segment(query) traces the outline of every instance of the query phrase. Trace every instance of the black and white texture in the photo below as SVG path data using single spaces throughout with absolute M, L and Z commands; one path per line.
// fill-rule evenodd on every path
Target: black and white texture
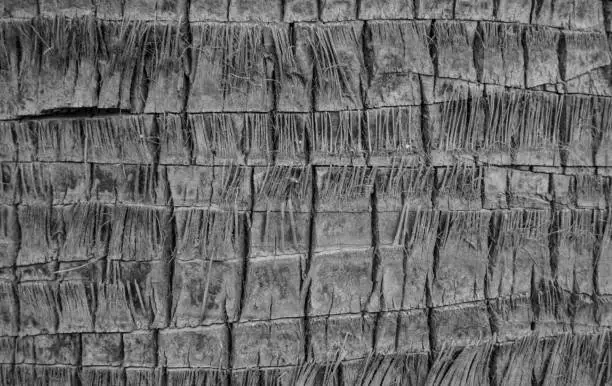
M 0 0 L 0 211 L 0 385 L 354 385 L 612 385 L 612 2 L 607 0 Z

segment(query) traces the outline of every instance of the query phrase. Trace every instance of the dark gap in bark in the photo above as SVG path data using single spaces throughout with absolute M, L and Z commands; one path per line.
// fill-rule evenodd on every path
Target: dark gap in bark
M 477 77 L 477 82 L 482 82 L 483 73 L 484 53 L 484 47 L 483 38 L 484 34 L 481 22 L 478 22 L 475 35 L 473 41 L 473 59 Z
M 493 20 L 497 20 L 500 6 L 500 0 L 493 0 L 493 17 L 492 15 Z
M 382 267 L 379 247 L 380 241 L 380 236 L 378 230 L 379 219 L 378 215 L 377 200 L 378 195 L 375 175 L 376 169 L 374 168 L 369 170 L 374 175 L 373 180 L 374 181 L 371 196 L 370 194 L 371 217 L 372 243 L 373 252 L 372 261 L 372 271 L 371 275 L 372 286 L 366 307 L 372 303 L 372 300 L 378 290 L 379 308 L 377 314 L 376 312 L 372 344 L 373 350 L 376 348 L 376 338 L 377 329 L 380 313 L 385 307 L 385 303 L 384 294 L 382 290 L 382 276 L 381 271 Z
M 222 308 L 222 315 L 225 325 L 227 329 L 228 339 L 228 351 L 226 361 L 227 359 L 228 367 L 226 373 L 226 381 L 228 385 L 231 385 L 231 378 L 233 366 L 234 356 L 233 333 L 233 324 L 229 320 L 227 313 L 227 309 L 225 305 Z
M 95 87 L 96 105 L 98 105 L 100 101 L 100 96 L 102 88 L 102 77 L 100 69 L 99 61 L 96 60 L 95 67 L 95 78 L 94 76 Z M 120 99 L 120 94 L 121 96 L 120 89 L 119 90 L 118 94 L 119 105 L 121 104 Z
M 420 110 L 421 118 L 420 122 L 421 138 L 423 144 L 423 148 L 425 155 L 425 162 L 428 166 L 431 162 L 431 140 L 429 127 L 431 126 L 430 121 L 429 110 L 425 100 L 422 96 L 421 101 Z M 420 87 L 421 95 L 424 95 L 425 88 L 423 79 L 423 75 L 419 75 L 419 83 Z
M 433 86 L 435 90 L 435 87 L 436 80 L 439 76 L 439 64 L 437 50 L 437 37 L 435 31 L 437 20 L 433 19 L 431 23 L 431 26 L 428 32 L 429 49 L 429 53 L 433 63 L 434 72 L 433 81 Z
M 492 348 L 491 355 L 489 360 L 488 373 L 489 386 L 496 386 L 498 385 L 496 376 L 497 370 L 497 359 L 499 352 L 499 346 L 495 343 Z
M 44 110 L 39 114 L 31 115 L 22 115 L 11 120 L 14 121 L 22 121 L 46 118 L 62 119 L 81 118 L 90 118 L 104 116 L 115 115 L 125 113 L 125 110 L 117 108 L 103 108 L 103 109 L 96 107 L 83 107 L 81 108 L 63 108 Z
M 376 351 L 378 336 L 378 329 L 382 312 L 382 311 L 379 310 L 379 312 L 375 312 L 374 315 L 374 319 L 372 335 L 371 340 L 372 347 L 371 352 L 375 354 L 377 350 Z M 362 312 L 362 325 L 364 319 L 365 313 L 366 312 Z M 397 325 L 396 328 L 397 330 Z
M 527 42 L 527 29 L 531 27 L 525 27 L 522 29 L 521 36 L 521 44 L 523 48 L 523 63 L 524 67 L 523 76 L 524 77 L 523 82 L 525 89 L 528 89 L 528 83 L 529 61 L 529 52 Z
M 177 240 L 177 226 L 174 214 L 174 207 L 173 198 L 171 194 L 166 199 L 166 205 L 169 209 L 168 217 L 169 221 L 169 233 L 165 247 L 164 255 L 168 257 L 168 289 L 166 297 L 166 300 L 168 311 L 166 318 L 166 326 L 170 326 L 172 321 L 173 305 L 173 285 L 175 276 L 175 257 Z M 167 176 L 167 169 L 164 167 L 162 172 L 166 174 L 162 180 L 166 182 L 166 191 L 170 192 L 170 185 Z M 156 356 L 156 362 L 158 359 Z
M 429 275 L 427 275 L 425 285 L 426 309 L 427 317 L 428 339 L 430 350 L 428 354 L 428 368 L 431 368 L 433 364 L 435 359 L 435 355 L 438 350 L 436 343 L 436 337 L 434 325 L 433 314 L 433 304 L 431 290 L 432 283 Z
M 185 47 L 182 58 L 183 64 L 183 86 L 180 95 L 182 99 L 180 115 L 181 119 L 181 124 L 182 136 L 184 140 L 183 146 L 186 146 L 189 159 L 189 164 L 195 164 L 194 151 L 195 146 L 192 134 L 193 130 L 189 123 L 187 109 L 188 102 L 191 86 L 190 78 L 192 69 L 192 53 L 193 39 L 189 22 L 190 16 L 189 12 L 190 8 L 191 0 L 183 0 L 182 4 L 183 6 L 179 28 L 180 38 Z
M 556 213 L 555 201 L 556 193 L 554 187 L 553 174 L 548 174 L 549 196 L 554 198 L 550 204 L 551 218 L 551 223 L 548 234 L 548 245 L 550 257 L 550 266 L 553 279 L 555 283 L 557 282 L 559 259 L 559 240 L 560 222 L 560 218 Z
M 591 120 L 592 129 L 591 130 L 592 139 L 593 141 L 591 145 L 591 161 L 593 165 L 597 165 L 597 155 L 603 139 L 603 134 L 601 129 L 597 129 L 598 125 L 597 118 L 595 117 L 601 116 L 601 99 L 593 96 L 593 114 Z M 598 176 L 598 167 L 594 167 L 594 174 Z
M 308 252 L 305 264 L 305 269 L 302 276 L 306 278 L 305 284 L 306 288 L 302 288 L 303 299 L 304 303 L 303 308 L 304 345 L 304 360 L 308 360 L 310 356 L 310 326 L 308 317 L 311 291 L 310 288 L 310 268 L 314 253 L 314 247 L 316 243 L 315 234 L 316 205 L 317 187 L 316 183 L 317 179 L 316 176 L 317 172 L 316 167 L 310 165 L 311 171 L 311 204 L 309 224 L 308 243 Z
M 544 2 L 544 0 L 532 0 L 531 10 L 530 15 L 530 24 L 534 24 L 534 20 L 538 17 L 542 9 Z
M 366 84 L 368 89 L 371 85 L 371 81 L 373 77 L 373 64 L 374 60 L 373 58 L 374 54 L 371 42 L 372 42 L 372 32 L 370 28 L 370 24 L 367 22 L 365 22 L 363 27 L 361 36 L 362 40 L 362 45 L 364 64 L 366 70 L 367 78 Z M 365 94 L 362 98 L 363 99 L 364 109 L 366 105 L 365 98 Z M 362 95 L 368 90 L 362 87 Z
M 19 206 L 15 203 L 13 206 L 15 213 L 15 237 L 16 249 L 14 257 L 15 259 L 12 266 L 12 274 L 13 284 L 12 288 L 14 301 L 15 313 L 16 331 L 19 333 L 21 329 L 20 306 L 20 300 L 18 295 L 16 279 L 17 267 L 16 259 L 18 258 L 21 249 L 22 243 L 21 225 L 18 210 Z
M 496 301 L 500 298 L 499 289 L 497 289 L 497 298 L 490 298 L 491 288 L 495 283 L 491 282 L 494 270 L 497 264 L 499 241 L 501 226 L 500 227 L 501 217 L 499 212 L 493 212 L 489 221 L 489 229 L 487 242 L 488 246 L 488 261 L 487 272 L 485 276 L 484 290 L 486 297 L 486 303 L 490 328 L 493 335 L 497 334 L 499 330 L 497 316 L 493 308 Z
M 251 194 L 250 201 L 250 207 L 247 214 L 246 212 L 247 220 L 243 225 L 243 232 L 244 236 L 242 240 L 243 242 L 243 249 L 244 253 L 242 257 L 242 273 L 240 290 L 239 301 L 239 306 L 237 314 L 237 320 L 241 320 L 246 300 L 247 293 L 246 292 L 246 285 L 248 278 L 248 271 L 250 248 L 250 234 L 249 225 L 253 216 L 255 197 L 255 189 L 254 174 L 252 171 L 253 167 L 248 167 L 249 173 L 249 181 Z M 223 312 L 226 312 L 225 307 Z
M 559 125 L 559 143 L 558 148 L 560 159 L 560 163 L 564 170 L 568 165 L 569 149 L 569 145 L 571 141 L 571 136 L 570 132 L 572 128 L 570 126 L 567 114 L 568 109 L 567 106 L 567 99 L 563 96 L 563 101 L 561 109 L 561 117 Z
M 159 368 L 159 330 L 157 327 L 155 330 L 154 328 L 152 332 L 153 336 L 153 360 L 155 364 L 155 368 Z
M 530 330 L 535 332 L 536 323 L 537 318 L 538 320 L 539 314 L 539 303 L 537 298 L 537 294 L 538 288 L 535 278 L 535 269 L 532 265 L 530 285 L 530 302 L 533 312 L 533 318 L 530 324 Z
M 565 33 L 561 32 L 559 35 L 559 41 L 556 49 L 559 66 L 559 70 L 560 76 L 562 80 L 567 80 L 566 70 L 567 54 L 567 49 L 566 38 Z

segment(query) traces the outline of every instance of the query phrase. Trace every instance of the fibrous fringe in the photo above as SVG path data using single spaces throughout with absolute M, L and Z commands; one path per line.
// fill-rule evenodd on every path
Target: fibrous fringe
M 388 152 L 393 155 L 406 153 L 411 154 L 422 154 L 424 151 L 424 146 L 422 142 L 420 123 L 416 126 L 415 122 L 420 122 L 420 111 L 415 108 L 385 108 L 381 109 L 367 110 L 366 114 L 367 122 L 367 145 L 371 153 Z
M 611 373 L 611 358 L 610 337 L 609 333 L 594 335 L 574 335 L 568 334 L 549 339 L 541 340 L 536 335 L 520 339 L 508 346 L 502 362 L 498 361 L 499 365 L 497 373 L 497 384 L 530 384 L 535 374 L 539 373 L 543 385 L 553 385 L 603 384 L 604 380 L 608 380 Z M 548 363 L 544 371 L 540 367 L 543 363 Z
M 276 146 L 277 161 L 282 158 L 293 162 L 300 157 L 304 156 L 305 149 L 306 133 L 311 132 L 313 122 L 310 114 L 279 113 L 274 116 L 274 126 Z
M 571 145 L 571 141 L 575 140 L 586 139 L 590 141 L 593 135 L 594 130 L 593 119 L 593 99 L 587 96 L 567 95 L 565 98 L 565 107 L 566 111 L 564 119 L 564 125 L 561 126 L 562 129 L 561 136 L 568 145 Z
M 520 148 L 525 147 L 535 149 L 545 146 L 555 146 L 558 142 L 558 136 L 563 104 L 563 98 L 553 93 L 528 93 L 525 98 L 525 103 L 528 108 L 524 125 L 521 125 L 519 131 L 516 135 L 515 139 L 518 143 Z
M 487 95 L 487 103 L 489 112 L 486 127 L 484 141 L 484 148 L 490 151 L 510 151 L 513 138 L 520 129 L 524 120 L 525 111 L 522 92 L 514 91 L 492 93 Z
M 148 128 L 149 122 L 146 117 L 140 115 L 136 116 L 132 115 L 120 115 L 107 118 L 83 120 L 83 128 L 88 147 L 91 154 L 92 161 L 104 162 L 109 154 L 118 157 L 117 161 L 125 162 L 131 160 L 135 162 L 148 163 L 152 163 L 152 156 L 150 150 L 149 145 L 153 140 Z
M 404 22 L 404 21 L 376 21 L 367 23 L 374 42 L 392 42 L 397 45 L 393 49 L 403 58 L 418 59 L 418 54 L 423 54 L 427 53 L 429 45 L 429 21 Z M 407 72 L 411 71 L 416 72 L 423 69 L 418 67 L 423 62 L 429 60 L 428 55 L 427 58 L 421 59 L 421 63 L 411 63 L 411 61 L 387 63 L 384 68 L 384 72 Z M 405 2 L 411 9 L 412 7 L 412 2 Z M 418 50 L 416 56 L 411 50 Z
M 502 247 L 518 248 L 529 241 L 535 241 L 539 243 L 548 243 L 547 239 L 549 234 L 551 222 L 550 213 L 545 210 L 533 210 L 528 209 L 524 210 L 512 210 L 502 216 L 502 221 L 500 229 L 500 234 L 501 240 L 498 245 Z
M 311 177 L 311 169 L 307 167 L 274 166 L 267 168 L 263 180 L 259 185 L 256 192 L 258 199 L 288 202 L 292 201 L 298 203 L 304 199 L 310 194 L 309 189 Z
M 11 79 L 12 75 L 18 70 L 18 56 L 13 54 L 14 50 L 14 46 L 20 31 L 21 23 L 22 22 L 8 21 L 3 20 L 0 24 L 0 79 Z
M 465 347 L 458 349 L 454 347 L 445 347 L 441 349 L 432 366 L 425 384 L 429 386 L 434 385 L 446 386 L 457 385 L 482 385 L 488 383 L 489 373 L 489 364 L 494 346 L 493 342 L 488 342 L 483 344 Z
M 443 212 L 440 220 L 442 225 L 441 233 L 440 237 L 441 245 L 445 245 L 449 242 L 460 242 L 466 239 L 471 239 L 475 235 L 487 234 L 488 230 L 490 213 L 486 212 L 472 211 L 455 211 L 453 212 Z M 485 245 L 473 245 L 475 249 L 482 250 L 488 247 Z
M 194 34 L 194 41 L 195 63 L 197 67 L 199 55 L 203 55 L 207 62 L 207 68 L 201 70 L 206 72 L 205 76 L 210 76 L 221 81 L 221 88 L 227 93 L 234 89 L 262 86 L 252 83 L 258 80 L 262 82 L 267 80 L 253 75 L 262 74 L 262 61 L 268 51 L 264 39 L 264 34 L 269 33 L 270 28 L 260 24 L 242 23 L 206 23 L 197 26 L 197 30 Z
M 272 152 L 273 147 L 272 138 L 272 120 L 268 114 L 263 114 L 245 113 L 241 115 L 244 123 L 245 153 L 253 155 L 261 155 L 265 158 L 269 157 Z
M 85 283 L 81 281 L 64 281 L 59 284 L 59 304 L 60 306 L 58 331 L 63 332 L 73 332 L 74 330 L 89 331 L 93 328 L 93 317 L 92 308 L 88 300 L 94 292 L 94 283 Z
M 50 207 L 39 205 L 19 205 L 19 220 L 21 225 L 22 237 L 22 242 L 19 254 L 18 261 L 22 264 L 44 263 L 55 259 L 60 244 L 57 238 L 58 234 L 53 233 L 54 226 Z
M 394 241 L 394 245 L 404 246 L 411 251 L 420 248 L 427 250 L 432 244 L 436 238 L 438 226 L 441 218 L 439 211 L 431 210 L 423 210 L 411 211 L 409 206 L 405 205 L 402 210 L 398 224 Z
M 85 203 L 72 205 L 65 209 L 63 213 L 65 228 L 65 241 L 60 252 L 60 259 L 73 260 L 96 259 L 105 256 L 110 228 L 108 210 L 105 206 L 95 203 Z
M 526 29 L 526 42 L 528 47 L 534 47 L 554 50 L 560 37 L 560 31 L 556 29 L 552 28 L 537 26 L 533 26 Z
M 360 111 L 343 111 L 339 112 L 323 112 L 315 114 L 314 124 L 310 133 L 311 147 L 313 151 L 324 155 L 337 156 L 345 155 L 352 156 L 361 156 L 364 151 L 362 144 L 362 120 Z
M 365 167 L 329 167 L 322 178 L 319 190 L 319 196 L 325 198 L 325 200 L 331 200 L 346 201 L 357 198 L 365 198 L 370 194 L 374 181 L 375 175 L 375 171 Z
M 403 193 L 407 198 L 412 197 L 421 197 L 429 195 L 432 188 L 434 168 L 422 164 L 416 167 L 406 166 L 402 163 L 398 165 L 394 165 L 389 169 L 388 173 L 377 173 L 377 194 L 381 197 L 387 197 L 402 198 Z
M 81 372 L 81 384 L 84 386 L 114 386 L 123 385 L 123 368 L 114 368 L 108 367 L 104 368 L 96 367 L 84 367 Z
M 238 255 L 234 250 L 242 235 L 243 225 L 235 212 L 229 211 L 224 211 L 193 209 L 189 209 L 177 217 L 177 245 L 176 254 L 180 260 L 204 259 L 211 260 L 221 259 L 229 255 Z
M 489 150 L 507 150 L 513 142 L 516 150 L 539 150 L 553 148 L 558 144 L 563 107 L 564 98 L 554 93 L 544 92 L 520 91 L 495 92 L 487 95 L 487 101 L 489 112 L 487 123 L 488 130 L 486 131 L 484 145 Z
M 444 47 L 445 50 L 449 49 L 454 52 L 456 49 L 459 54 L 463 54 L 464 47 L 471 46 L 472 42 L 469 40 L 469 36 L 466 29 L 465 23 L 452 21 L 443 21 L 435 24 L 435 31 L 437 43 L 439 46 Z
M 244 186 L 244 182 L 248 172 L 247 168 L 234 165 L 215 168 L 215 180 L 219 181 L 219 191 L 214 193 L 215 200 L 214 204 L 226 207 L 233 208 L 237 207 L 239 204 L 248 200 L 248 192 L 245 192 Z
M 20 313 L 27 315 L 37 315 L 39 321 L 43 321 L 47 326 L 52 325 L 51 329 L 55 327 L 53 324 L 57 317 L 58 305 L 58 300 L 52 282 L 29 282 L 18 285 L 17 290 L 17 294 L 20 301 Z
M 597 241 L 597 229 L 598 213 L 588 210 L 572 210 L 570 211 L 563 211 L 555 213 L 556 220 L 559 225 L 559 231 L 561 240 L 571 245 L 579 253 L 587 251 L 594 246 Z
M 468 97 L 465 96 L 466 92 L 464 88 L 454 89 L 449 102 L 444 103 L 442 107 L 440 124 L 443 135 L 443 140 L 438 145 L 440 150 L 451 151 L 468 151 L 472 152 L 478 149 L 482 141 L 482 132 L 484 123 L 485 109 L 484 99 L 481 93 L 475 93 L 469 90 Z
M 233 122 L 231 114 L 190 114 L 188 118 L 188 123 L 194 139 L 194 156 L 198 159 L 202 160 L 210 155 L 222 159 L 235 159 L 240 152 L 242 152 L 241 143 L 243 137 L 243 133 L 240 127 Z
M 610 183 L 609 178 L 604 176 L 581 173 L 575 176 L 576 182 L 576 191 L 579 196 L 587 198 L 591 200 L 597 200 L 601 197 L 605 197 L 604 193 L 610 188 Z
M 139 369 L 134 368 L 126 370 L 126 379 L 125 386 L 139 386 L 156 385 L 161 382 L 161 373 L 159 369 Z
M 189 158 L 190 154 L 189 149 L 193 134 L 183 128 L 182 116 L 176 114 L 163 114 L 156 119 L 159 126 L 159 140 L 162 154 L 165 154 L 168 158 L 159 162 L 189 164 L 190 160 Z
M 147 207 L 127 206 L 115 206 L 112 211 L 112 230 L 109 245 L 109 258 L 116 260 L 128 260 L 145 261 L 158 260 L 162 259 L 163 255 L 168 231 L 167 227 L 169 222 L 167 210 Z
M 317 86 L 319 90 L 325 90 L 329 99 L 339 99 L 347 97 L 354 102 L 360 97 L 354 94 L 352 85 L 353 81 L 353 75 L 345 60 L 340 56 L 339 51 L 340 47 L 358 47 L 361 38 L 357 33 L 352 25 L 332 24 L 331 25 L 310 27 L 307 39 L 307 44 L 311 51 L 313 59 L 315 70 L 318 75 L 317 80 Z
M 483 177 L 481 168 L 472 165 L 462 164 L 456 164 L 451 166 L 447 166 L 444 171 L 444 175 L 438 187 L 439 194 L 454 197 L 460 197 L 469 200 L 480 199 L 481 187 Z
M 106 279 L 96 284 L 96 327 L 109 331 L 130 330 L 135 328 L 144 329 L 149 328 L 153 318 L 163 311 L 158 308 L 157 298 L 162 296 L 157 289 L 154 272 L 149 272 L 143 267 L 139 272 L 130 272 L 128 267 L 122 267 L 120 262 L 107 262 L 107 268 Z
M 209 386 L 225 384 L 227 376 L 227 372 L 221 369 L 215 369 L 204 368 L 200 369 L 179 369 L 168 371 L 167 378 L 168 385 L 177 386 L 185 386 L 196 385 Z
M 11 314 L 16 311 L 15 309 L 7 308 L 7 314 L 4 319 L 2 324 L 0 324 L 0 334 L 4 336 L 10 336 L 15 335 L 18 331 L 18 327 L 16 323 L 16 314 Z M 7 299 L 3 302 L 13 301 L 16 293 L 12 282 L 0 280 L 0 299 Z

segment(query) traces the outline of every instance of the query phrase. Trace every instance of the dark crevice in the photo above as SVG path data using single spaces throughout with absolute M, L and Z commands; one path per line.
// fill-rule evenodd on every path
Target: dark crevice
M 372 33 L 369 23 L 365 23 L 362 29 L 362 44 L 364 64 L 368 78 L 367 84 L 368 88 L 371 86 L 371 82 L 374 75 L 373 69 L 374 57 L 374 53 L 372 45 Z
M 493 14 L 492 19 L 497 21 L 500 8 L 500 0 L 493 0 Z
M 127 112 L 126 111 L 118 108 L 108 108 L 86 107 L 80 108 L 63 108 L 44 110 L 39 114 L 33 115 L 23 115 L 11 120 L 14 121 L 24 121 L 44 119 L 65 119 L 86 118 L 90 118 L 115 115 Z
M 483 39 L 484 33 L 482 29 L 482 24 L 478 21 L 476 31 L 474 35 L 473 46 L 473 58 L 474 66 L 476 71 L 477 81 L 482 82 L 483 75 L 484 55 L 484 44 Z
M 433 88 L 435 91 L 435 83 L 439 76 L 439 60 L 437 50 L 437 42 L 436 27 L 437 19 L 432 19 L 431 26 L 428 32 L 429 52 L 432 62 L 434 71 L 433 80 Z
M 431 290 L 433 284 L 428 274 L 426 278 L 425 287 L 426 309 L 427 317 L 428 339 L 429 346 L 430 350 L 428 356 L 428 367 L 431 368 L 433 364 L 435 356 L 438 350 L 436 342 L 435 325 L 433 315 L 433 304 Z
M 302 288 L 303 304 L 304 345 L 304 360 L 310 359 L 310 326 L 308 317 L 311 291 L 310 286 L 310 269 L 314 253 L 314 249 L 316 244 L 315 233 L 316 207 L 317 187 L 316 183 L 317 179 L 316 176 L 317 172 L 315 166 L 308 166 L 311 170 L 311 202 L 308 237 L 308 252 L 305 264 L 305 268 L 302 275 L 306 280 L 305 288 Z
M 491 281 L 498 263 L 499 244 L 500 238 L 501 224 L 502 216 L 495 212 L 491 215 L 489 222 L 489 229 L 487 242 L 488 246 L 488 260 L 487 273 L 485 277 L 484 289 L 486 297 L 486 304 L 490 328 L 493 335 L 497 334 L 499 330 L 498 325 L 497 315 L 494 308 L 497 300 L 494 298 L 499 297 L 500 292 L 499 288 L 492 288 L 496 284 Z M 496 297 L 490 296 L 493 290 L 495 290 Z
M 380 307 L 385 308 L 385 303 L 384 294 L 382 290 L 382 284 L 380 278 L 382 277 L 381 270 L 381 260 L 379 248 L 379 243 L 378 222 L 379 222 L 377 205 L 377 187 L 374 182 L 372 189 L 372 192 L 370 196 L 371 218 L 371 226 L 372 236 L 371 245 L 373 249 L 371 279 L 372 287 L 368 302 L 371 304 L 373 298 L 376 294 L 376 291 L 379 291 Z M 370 173 L 375 173 L 375 169 L 370 169 Z
M 378 331 L 380 320 L 380 319 L 382 312 L 376 312 L 374 315 L 374 319 L 372 333 L 371 342 L 372 352 L 375 353 L 377 349 Z M 363 319 L 364 315 L 362 315 Z
M 538 296 L 538 283 L 536 282 L 535 267 L 536 266 L 532 266 L 531 272 L 530 289 L 530 301 L 531 307 L 533 311 L 533 319 L 531 320 L 530 327 L 531 331 L 535 331 L 536 324 L 536 320 L 539 318 L 540 310 Z
M 497 372 L 497 358 L 499 354 L 499 346 L 495 343 L 492 348 L 491 354 L 488 365 L 488 374 L 489 386 L 498 386 L 496 374 Z
M 557 215 L 555 204 L 556 193 L 554 187 L 553 175 L 549 174 L 548 178 L 549 192 L 549 196 L 554 198 L 550 203 L 550 211 L 551 219 L 548 235 L 548 245 L 550 257 L 550 266 L 553 279 L 556 281 L 558 276 L 559 254 L 559 233 L 561 224 L 560 223 L 561 219 L 559 215 Z
M 227 344 L 228 345 L 227 352 L 227 356 L 226 360 L 228 365 L 226 375 L 226 380 L 228 385 L 231 385 L 231 376 L 234 365 L 235 356 L 234 352 L 235 350 L 233 342 L 233 324 L 229 320 L 225 304 L 222 308 L 222 315 L 227 331 L 227 337 L 228 335 Z
M 421 96 L 420 116 L 420 120 L 421 140 L 423 145 L 423 149 L 425 154 L 425 162 L 428 167 L 431 163 L 431 145 L 430 128 L 431 124 L 430 121 L 429 108 L 426 103 L 425 99 Z M 419 80 L 421 95 L 424 95 L 425 89 L 423 75 L 419 75 Z
M 527 28 L 524 28 L 521 33 L 521 44 L 523 48 L 523 77 L 524 75 L 523 84 L 525 88 L 526 89 L 527 89 L 529 76 L 528 77 L 529 71 L 529 52 L 527 42 Z
M 566 69 L 567 57 L 567 52 L 566 37 L 565 33 L 559 33 L 559 39 L 556 51 L 558 60 L 560 76 L 562 80 L 567 80 L 567 73 Z
M 244 253 L 242 257 L 242 261 L 241 282 L 239 298 L 239 305 L 237 315 L 239 321 L 242 317 L 242 313 L 245 307 L 247 295 L 246 287 L 247 285 L 250 248 L 251 241 L 250 238 L 250 231 L 249 226 L 252 222 L 254 206 L 255 206 L 255 187 L 254 174 L 251 167 L 249 169 L 249 181 L 251 194 L 250 201 L 250 207 L 248 211 L 249 212 L 244 215 L 248 217 L 242 226 L 243 226 L 243 249 Z
M 530 16 L 530 24 L 534 24 L 534 22 L 538 17 L 541 11 L 543 6 L 544 0 L 532 0 Z

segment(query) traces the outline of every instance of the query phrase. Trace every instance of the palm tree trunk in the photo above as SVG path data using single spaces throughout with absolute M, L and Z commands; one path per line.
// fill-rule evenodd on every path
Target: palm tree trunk
M 5 0 L 0 6 L 0 385 L 214 385 L 219 384 L 272 385 L 604 385 L 612 383 L 612 87 L 612 6 L 605 0 Z

